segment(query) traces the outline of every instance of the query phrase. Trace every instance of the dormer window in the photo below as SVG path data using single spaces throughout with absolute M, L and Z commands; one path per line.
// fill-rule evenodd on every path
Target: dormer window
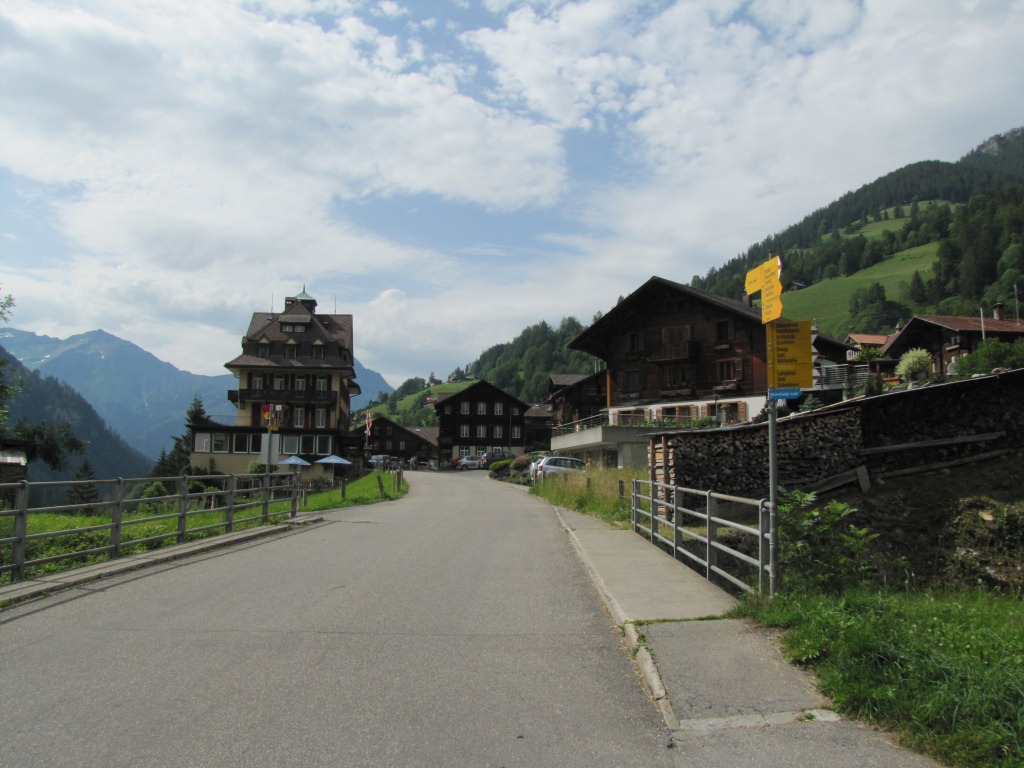
M 325 355 L 325 348 L 321 345 L 315 345 L 312 350 L 312 355 L 313 359 L 324 359 Z
M 285 348 L 285 355 L 286 359 L 297 359 L 297 354 L 298 348 L 296 344 L 288 344 Z
M 263 358 L 269 358 L 270 354 L 270 347 L 269 343 L 260 343 L 258 346 L 258 357 Z

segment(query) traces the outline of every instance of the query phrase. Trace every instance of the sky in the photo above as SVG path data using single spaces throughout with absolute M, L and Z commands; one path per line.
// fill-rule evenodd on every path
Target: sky
M 355 357 L 396 387 L 409 377 L 445 376 L 542 320 L 554 325 L 572 315 L 585 325 L 655 275 L 685 284 L 842 195 L 891 171 L 918 160 L 957 160 L 986 139 L 1024 124 L 1024 0 L 713 0 L 630 2 L 623 0 L 369 0 L 64 0 L 57 2 L 0 1 L 0 292 L 15 297 L 10 326 L 58 338 L 102 328 L 193 374 L 224 374 L 254 311 L 281 311 L 285 298 L 306 290 L 325 312 L 353 315 Z

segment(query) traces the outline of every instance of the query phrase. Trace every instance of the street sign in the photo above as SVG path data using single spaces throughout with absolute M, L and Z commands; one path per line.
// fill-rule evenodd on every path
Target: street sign
M 782 322 L 775 321 L 769 324 L 767 330 L 768 356 L 768 380 L 769 388 L 813 388 L 812 330 L 810 321 Z
M 766 324 L 778 319 L 782 314 L 783 307 L 781 298 L 782 286 L 780 279 L 782 266 L 780 256 L 774 256 L 764 263 L 747 272 L 745 280 L 745 289 L 747 294 L 751 295 L 760 291 L 762 295 L 762 322 Z
M 798 387 L 788 387 L 784 388 L 773 388 L 768 390 L 768 398 L 774 400 L 786 400 L 797 399 L 801 396 L 802 390 Z

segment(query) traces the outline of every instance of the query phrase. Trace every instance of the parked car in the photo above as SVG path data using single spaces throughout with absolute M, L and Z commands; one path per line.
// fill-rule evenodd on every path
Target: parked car
M 480 456 L 476 455 L 468 455 L 460 458 L 455 468 L 461 470 L 477 469 L 481 468 L 481 463 Z
M 531 479 L 535 482 L 543 482 L 547 477 L 558 474 L 586 472 L 586 465 L 584 461 L 578 458 L 558 456 L 545 456 L 538 459 L 531 467 Z
M 480 458 L 481 464 L 481 468 L 488 469 L 492 463 L 500 461 L 516 459 L 516 455 L 513 453 L 505 451 L 491 451 L 483 454 Z

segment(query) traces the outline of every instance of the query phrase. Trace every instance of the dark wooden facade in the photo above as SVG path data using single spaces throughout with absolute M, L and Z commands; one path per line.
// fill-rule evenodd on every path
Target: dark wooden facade
M 506 450 L 517 454 L 524 451 L 526 438 L 525 419 L 529 405 L 487 382 L 480 380 L 461 391 L 437 398 L 434 405 L 439 423 L 438 443 L 439 465 L 443 467 L 454 458 L 465 455 L 480 454 L 490 450 Z
M 745 303 L 724 298 L 658 277 L 654 276 L 571 342 L 571 347 L 591 354 L 606 362 L 607 407 L 644 406 L 666 402 L 713 401 L 762 396 L 767 392 L 766 337 L 759 310 Z M 749 415 L 736 413 L 738 420 L 745 420 Z

